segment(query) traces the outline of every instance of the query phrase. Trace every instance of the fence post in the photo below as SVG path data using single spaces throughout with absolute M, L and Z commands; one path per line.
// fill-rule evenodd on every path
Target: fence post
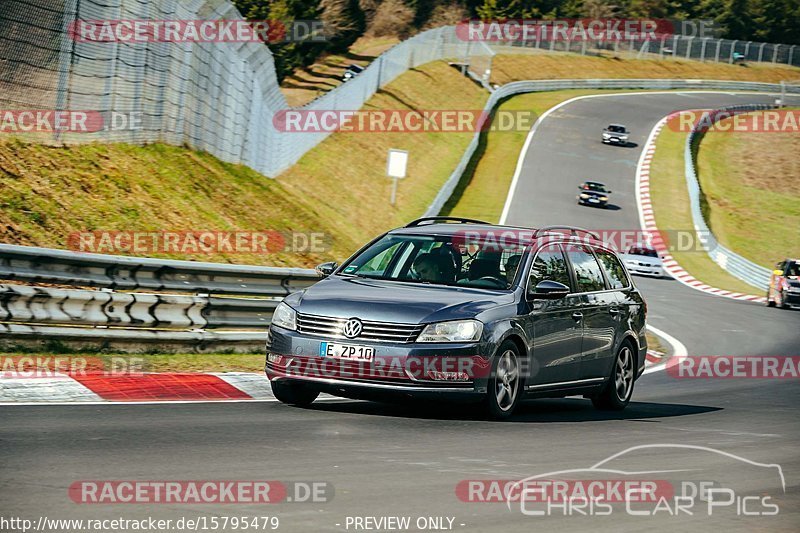
M 660 47 L 659 54 L 659 58 L 662 59 L 663 59 L 664 53 L 664 49 L 666 41 L 666 37 L 662 37 Z
M 780 47 L 780 44 L 774 44 L 773 47 L 773 55 L 772 62 L 773 64 L 777 62 L 777 57 L 778 51 Z
M 63 24 L 59 54 L 59 70 L 56 94 L 55 110 L 61 112 L 65 111 L 69 106 L 69 94 L 71 90 L 71 76 L 73 68 L 74 50 L 76 39 L 69 37 L 69 25 L 78 21 L 79 0 L 67 0 L 64 5 Z M 56 129 L 53 133 L 55 141 L 59 141 L 61 137 L 60 130 Z
M 718 63 L 720 54 L 722 40 L 717 38 L 716 42 L 717 44 L 715 54 L 715 62 Z
M 702 39 L 701 52 L 701 61 L 705 61 L 705 55 L 707 44 L 707 43 L 710 38 L 706 37 Z
M 749 50 L 752 43 L 752 41 L 749 41 L 746 43 L 744 55 L 746 61 L 749 57 Z
M 759 63 L 762 62 L 763 54 L 763 50 L 766 43 L 761 43 L 761 45 L 759 48 L 758 60 L 757 60 Z
M 728 63 L 731 64 L 733 63 L 734 54 L 735 50 L 735 46 L 738 41 L 739 40 L 735 40 L 732 42 L 731 49 Z
M 686 59 L 690 59 L 694 37 L 695 36 L 690 36 L 687 45 L 686 55 Z
M 794 50 L 796 47 L 796 45 L 792 45 L 790 48 L 788 60 L 786 64 L 793 65 L 793 60 Z

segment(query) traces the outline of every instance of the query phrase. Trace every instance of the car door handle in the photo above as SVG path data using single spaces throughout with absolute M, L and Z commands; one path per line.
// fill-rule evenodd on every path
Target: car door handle
M 575 312 L 571 315 L 574 320 L 579 321 L 583 318 L 583 313 L 579 312 Z

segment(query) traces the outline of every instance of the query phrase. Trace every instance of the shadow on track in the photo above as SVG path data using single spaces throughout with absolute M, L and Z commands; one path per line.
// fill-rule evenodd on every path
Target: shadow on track
M 644 402 L 631 402 L 623 412 L 597 411 L 587 399 L 539 399 L 524 402 L 518 406 L 514 416 L 507 423 L 588 422 L 610 420 L 638 420 L 692 415 L 718 411 L 723 408 L 718 407 Z M 307 409 L 324 412 L 358 414 L 389 417 L 488 422 L 481 413 L 479 406 L 467 404 L 423 404 L 415 402 L 389 403 L 352 401 L 344 400 L 340 402 L 315 403 Z

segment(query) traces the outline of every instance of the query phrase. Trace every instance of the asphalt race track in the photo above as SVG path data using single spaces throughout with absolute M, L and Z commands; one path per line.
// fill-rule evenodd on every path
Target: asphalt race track
M 282 531 L 356 531 L 346 517 L 408 516 L 453 518 L 453 531 L 615 530 L 630 531 L 648 528 L 679 530 L 797 530 L 800 523 L 800 425 L 797 414 L 800 392 L 797 379 L 676 379 L 663 371 L 650 373 L 637 382 L 632 404 L 621 414 L 598 413 L 587 399 L 537 400 L 525 405 L 510 423 L 486 422 L 459 406 L 387 405 L 343 400 L 320 402 L 305 410 L 272 402 L 202 404 L 5 407 L 0 410 L 0 503 L 18 516 L 109 518 L 228 516 L 280 516 Z M 507 223 L 524 225 L 569 224 L 598 229 L 639 229 L 634 187 L 635 166 L 650 129 L 663 116 L 678 109 L 773 101 L 773 96 L 675 93 L 609 97 L 576 101 L 557 110 L 542 122 L 528 150 Z M 560 470 L 587 468 L 630 447 L 659 444 L 708 447 L 731 455 L 690 447 L 644 448 L 627 454 L 615 465 L 626 472 L 660 471 L 649 478 L 703 479 L 747 493 L 768 494 L 780 510 L 774 516 L 748 516 L 734 505 L 708 513 L 705 505 L 680 515 L 633 516 L 622 508 L 607 516 L 526 515 L 512 504 L 462 502 L 455 493 L 459 481 L 474 479 L 518 479 Z M 672 280 L 636 280 L 649 304 L 649 323 L 681 340 L 689 354 L 800 355 L 800 314 L 709 296 Z M 76 480 L 254 479 L 331 482 L 336 494 L 329 503 L 283 503 L 272 505 L 76 505 L 67 497 L 67 487 Z M 587 178 L 602 181 L 612 188 L 614 209 L 602 210 L 576 205 L 576 185 Z M 602 145 L 600 129 L 612 121 L 628 125 L 636 147 L 627 148 Z M 752 464 L 779 465 L 785 479 L 785 493 L 775 469 Z M 755 502 L 744 511 L 771 511 Z

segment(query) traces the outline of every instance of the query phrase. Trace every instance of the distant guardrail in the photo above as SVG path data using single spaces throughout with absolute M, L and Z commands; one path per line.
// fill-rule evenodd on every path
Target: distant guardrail
M 484 115 L 488 115 L 502 100 L 512 95 L 533 92 L 576 89 L 639 89 L 662 90 L 707 90 L 773 92 L 779 93 L 782 87 L 778 84 L 716 80 L 668 79 L 565 79 L 563 80 L 535 80 L 512 82 L 504 85 L 493 91 L 484 108 Z M 483 132 L 477 131 L 455 169 L 446 181 L 426 211 L 425 216 L 434 216 L 439 214 L 456 189 L 477 149 Z M 800 86 L 787 86 L 789 94 L 800 94 Z
M 738 114 L 761 110 L 772 109 L 776 107 L 772 105 L 754 104 L 719 108 L 710 112 L 708 122 L 695 124 L 686 139 L 684 156 L 685 160 L 685 175 L 690 201 L 693 223 L 697 232 L 706 237 L 699 240 L 712 260 L 735 277 L 763 291 L 768 289 L 772 271 L 745 258 L 719 243 L 708 226 L 703 216 L 701 206 L 702 189 L 698 179 L 696 163 L 697 148 L 704 134 L 702 127 L 715 123 L 725 118 Z

